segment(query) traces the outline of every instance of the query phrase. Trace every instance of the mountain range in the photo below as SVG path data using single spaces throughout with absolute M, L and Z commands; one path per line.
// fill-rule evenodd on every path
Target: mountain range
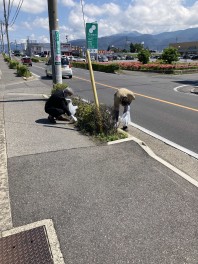
M 113 46 L 117 48 L 125 49 L 129 50 L 130 43 L 140 43 L 144 44 L 144 47 L 149 49 L 152 50 L 162 51 L 164 48 L 168 47 L 170 43 L 176 43 L 185 42 L 198 41 L 198 28 L 188 28 L 190 29 L 181 30 L 170 32 L 165 32 L 158 34 L 154 35 L 150 34 L 142 34 L 138 32 L 135 31 L 131 32 L 126 32 L 118 34 L 98 38 L 98 48 L 101 49 L 107 50 L 108 46 Z M 74 46 L 78 46 L 85 47 L 86 43 L 85 39 L 77 39 L 69 42 Z

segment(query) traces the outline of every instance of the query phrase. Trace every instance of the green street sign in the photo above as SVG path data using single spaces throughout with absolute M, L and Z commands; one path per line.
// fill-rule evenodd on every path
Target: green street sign
M 86 23 L 86 38 L 87 48 L 90 52 L 91 53 L 98 53 L 98 26 L 97 22 L 92 22 L 94 23 Z

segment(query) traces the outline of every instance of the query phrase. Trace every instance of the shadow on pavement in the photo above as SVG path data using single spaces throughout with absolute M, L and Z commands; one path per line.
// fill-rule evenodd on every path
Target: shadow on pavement
M 45 127 L 49 127 L 63 129 L 75 131 L 79 131 L 77 129 L 73 128 L 71 128 L 59 126 L 58 125 L 57 123 L 55 124 L 50 123 L 47 118 L 42 118 L 35 121 L 35 122 L 39 124 L 43 124 Z M 62 123 L 60 124 L 66 125 L 69 123 Z

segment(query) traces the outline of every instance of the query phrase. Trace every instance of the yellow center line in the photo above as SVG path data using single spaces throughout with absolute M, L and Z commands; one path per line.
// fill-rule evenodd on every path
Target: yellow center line
M 139 96 L 153 100 L 164 103 L 175 106 L 186 109 L 193 111 L 198 112 L 198 109 L 189 107 L 182 105 L 167 101 L 157 98 L 149 96 L 142 94 L 136 93 L 134 92 L 135 95 Z M 113 86 L 107 85 L 102 83 L 96 82 L 96 84 L 107 87 L 111 88 L 115 90 L 118 90 L 119 88 L 123 88 L 125 87 L 121 87 L 117 88 Z M 74 78 L 86 81 L 86 82 L 90 82 L 92 81 L 79 77 L 73 76 Z

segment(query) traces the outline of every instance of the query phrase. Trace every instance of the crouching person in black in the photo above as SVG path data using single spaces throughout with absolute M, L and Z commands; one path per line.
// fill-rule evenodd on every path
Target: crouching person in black
M 66 98 L 73 95 L 73 91 L 70 87 L 67 88 L 63 90 L 58 90 L 51 95 L 47 101 L 45 105 L 45 112 L 49 114 L 48 119 L 51 123 L 56 123 L 55 119 L 61 120 L 65 120 L 61 115 L 66 113 L 69 116 L 71 116 L 71 114 L 68 107 L 68 102 L 67 104 Z

